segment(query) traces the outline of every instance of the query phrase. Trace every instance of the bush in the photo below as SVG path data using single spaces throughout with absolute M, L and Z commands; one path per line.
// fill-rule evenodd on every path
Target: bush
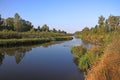
M 75 46 L 71 48 L 71 52 L 76 56 L 74 57 L 80 57 L 86 53 L 87 49 L 85 47 L 81 46 Z
M 99 58 L 100 57 L 100 53 L 96 51 L 89 50 L 84 54 L 86 55 L 81 56 L 79 60 L 79 68 L 82 70 L 86 70 L 92 66 Z

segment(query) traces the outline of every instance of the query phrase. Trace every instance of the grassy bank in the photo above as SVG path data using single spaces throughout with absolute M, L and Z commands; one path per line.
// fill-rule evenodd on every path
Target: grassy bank
M 101 47 L 99 46 L 94 46 L 96 45 L 93 46 L 89 49 L 84 48 L 86 47 L 80 46 L 75 46 L 71 48 L 72 53 L 74 54 L 76 59 L 77 59 L 78 64 L 78 68 L 79 66 L 80 70 L 85 71 L 87 70 L 98 60 L 102 53 Z
M 45 38 L 58 37 L 64 36 L 68 36 L 71 34 L 67 34 L 55 32 L 29 32 L 31 31 L 25 32 L 21 32 L 11 31 L 3 30 L 5 31 L 0 31 L 0 39 L 16 39 L 29 38 Z
M 78 59 L 78 65 L 80 69 L 88 71 L 87 72 L 87 76 L 86 74 L 85 80 L 120 80 L 120 48 L 120 25 L 118 24 L 120 17 L 118 16 L 110 16 L 108 17 L 110 18 L 106 19 L 102 16 L 100 16 L 98 21 L 98 25 L 89 29 L 90 28 L 86 27 L 81 31 L 75 33 L 75 36 L 80 37 L 81 39 L 90 43 L 92 43 L 95 45 L 88 50 L 83 54 L 84 53 L 79 53 L 80 52 L 78 49 L 78 52 L 76 51 L 77 53 L 82 54 Z M 74 54 L 76 54 L 75 52 Z
M 120 38 L 119 33 L 115 33 L 117 32 L 109 34 L 104 34 L 103 41 L 99 41 L 99 44 L 96 44 L 96 41 L 94 46 L 93 46 L 89 49 L 84 52 L 83 53 L 84 48 L 80 46 L 76 46 L 71 49 L 76 59 L 76 55 L 77 55 L 78 65 L 79 69 L 82 70 L 86 71 L 87 73 L 86 77 L 85 75 L 85 80 L 120 80 L 120 62 L 119 64 L 120 60 Z M 100 40 L 100 37 L 97 37 L 97 35 L 95 34 L 90 36 L 96 36 L 96 40 Z M 94 38 L 91 40 L 88 39 L 89 43 L 90 42 L 94 41 Z
M 88 72 L 86 78 L 86 80 L 120 80 L 120 37 L 115 37 L 118 39 L 113 39 L 112 43 L 110 43 L 104 51 L 104 52 L 102 56 L 99 60 L 100 61 L 98 61 L 93 65 L 92 66 L 90 70 Z
M 16 39 L 0 39 L 0 47 L 11 47 L 12 45 L 12 47 L 16 46 L 29 45 L 36 44 L 40 44 L 52 41 L 61 41 L 66 40 L 70 40 L 73 38 L 70 36 L 60 36 L 62 37 L 58 37 L 44 38 L 30 38 Z

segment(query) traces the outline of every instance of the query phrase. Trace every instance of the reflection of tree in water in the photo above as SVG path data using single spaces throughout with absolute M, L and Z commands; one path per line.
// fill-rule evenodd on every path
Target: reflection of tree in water
M 74 56 L 73 61 L 78 67 L 79 58 L 75 57 Z
M 35 48 L 39 46 L 42 46 L 46 48 L 49 46 L 56 44 L 59 44 L 63 42 L 62 40 L 61 42 L 60 41 L 56 42 L 50 42 L 48 43 L 35 45 L 27 46 L 16 47 L 10 48 L 0 48 L 0 63 L 1 65 L 5 55 L 12 56 L 16 57 L 15 58 L 16 63 L 19 64 L 22 59 L 23 59 L 26 53 L 27 52 L 31 50 L 33 49 L 31 48 Z
M 27 47 L 16 47 L 14 48 L 0 48 L 0 53 L 3 53 L 1 54 L 3 55 L 0 54 L 0 63 L 2 60 L 2 56 L 7 55 L 10 56 L 15 56 L 15 59 L 17 64 L 22 60 L 25 55 L 25 53 L 31 50 L 31 48 Z
M 24 57 L 26 52 L 32 49 L 21 49 L 23 48 L 16 50 L 14 53 L 15 59 L 17 64 L 19 64 L 19 63 L 23 58 Z
M 1 66 L 4 58 L 4 55 L 0 53 L 0 64 Z
M 23 58 L 25 55 L 25 53 L 23 53 L 16 51 L 15 56 L 16 63 L 19 64 L 19 63 Z

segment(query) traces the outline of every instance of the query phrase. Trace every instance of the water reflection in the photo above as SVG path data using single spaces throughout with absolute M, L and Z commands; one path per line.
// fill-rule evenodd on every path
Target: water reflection
M 31 48 L 27 47 L 17 47 L 13 48 L 0 48 L 0 61 L 2 64 L 4 57 L 5 59 L 5 55 L 12 56 L 14 56 L 17 64 L 19 64 L 19 63 L 23 58 L 25 55 L 25 53 L 31 50 Z
M 4 57 L 4 55 L 2 54 L 0 54 L 0 66 L 2 64 Z
M 49 48 L 47 47 L 57 44 L 63 43 L 63 41 L 60 41 L 56 42 L 51 42 L 43 44 L 38 45 L 40 44 L 37 45 L 27 46 L 16 47 L 10 48 L 0 48 L 0 65 L 2 65 L 3 61 L 3 60 L 5 57 L 5 55 L 12 56 L 16 57 L 15 58 L 16 64 L 19 64 L 20 62 L 24 57 L 26 53 L 32 50 L 32 48 L 35 48 L 41 46 L 45 48 Z
M 76 44 L 77 44 L 81 43 L 80 39 L 74 39 L 70 41 L 54 42 L 52 42 L 44 44 L 39 45 L 25 46 L 18 47 L 12 48 L 0 48 L 0 60 L 2 65 L 0 67 L 0 80 L 84 80 L 84 73 L 79 71 L 78 68 L 73 61 L 74 56 L 73 55 L 70 51 L 70 47 Z M 15 62 L 14 60 L 15 58 Z
M 89 43 L 90 42 L 84 41 L 82 39 L 82 46 L 84 46 L 88 49 L 90 49 L 93 44 Z
M 78 44 L 78 45 L 86 47 L 88 49 L 90 49 L 93 44 L 89 43 L 89 42 L 76 37 L 74 37 L 75 40 L 79 40 L 81 43 Z

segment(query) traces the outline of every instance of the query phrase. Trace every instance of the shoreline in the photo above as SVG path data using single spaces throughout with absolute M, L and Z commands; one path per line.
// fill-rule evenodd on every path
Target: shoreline
M 63 37 L 59 37 L 45 38 L 30 38 L 16 39 L 0 39 L 0 47 L 15 47 L 20 46 L 27 45 L 40 44 L 49 42 L 54 41 L 62 41 L 67 40 L 71 40 L 74 38 L 71 36 L 61 36 Z

